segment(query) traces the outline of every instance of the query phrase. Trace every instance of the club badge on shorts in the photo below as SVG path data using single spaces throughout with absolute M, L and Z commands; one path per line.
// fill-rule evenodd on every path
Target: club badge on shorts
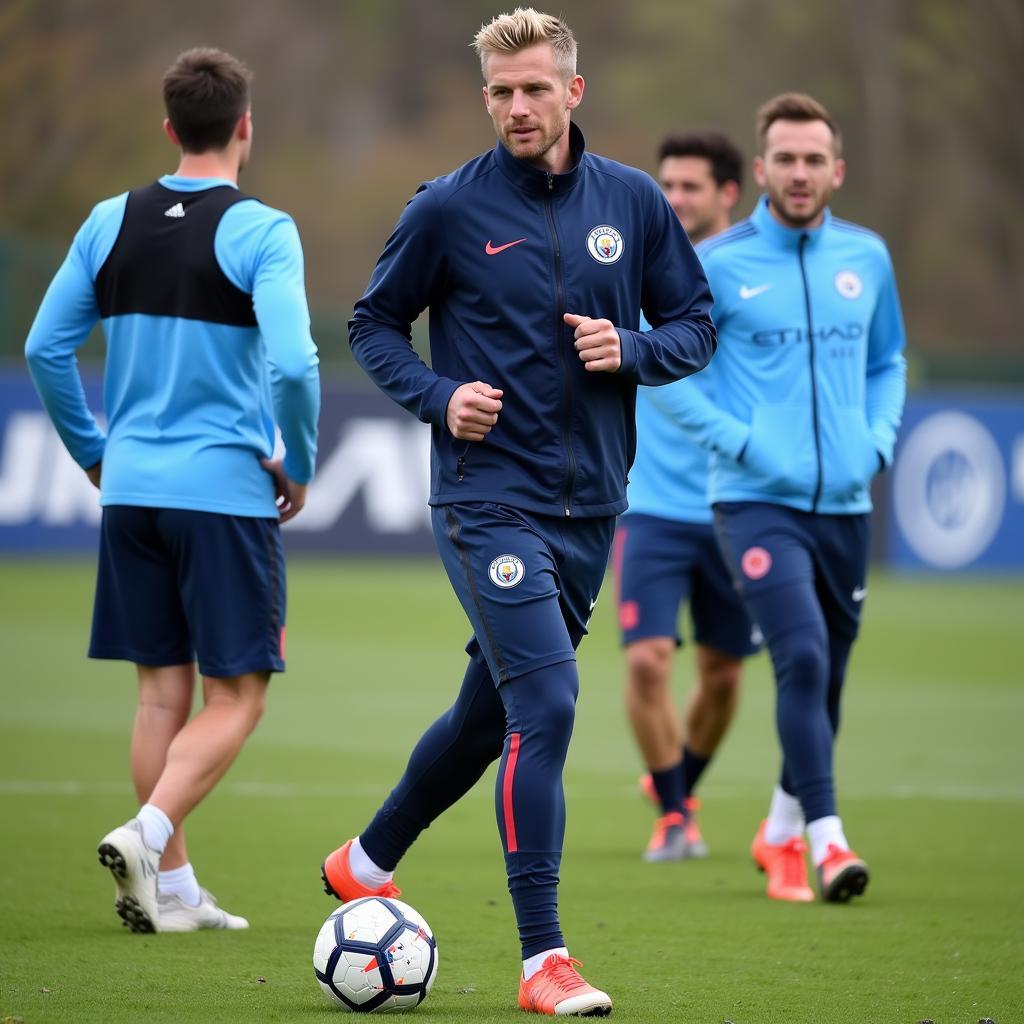
M 746 550 L 741 559 L 741 567 L 745 575 L 752 580 L 758 580 L 766 576 L 772 566 L 772 558 L 769 552 L 762 547 L 755 546 Z
M 609 225 L 600 225 L 590 231 L 587 238 L 587 249 L 591 256 L 601 264 L 613 264 L 621 258 L 624 248 L 623 237 L 617 229 Z
M 852 300 L 857 298 L 862 294 L 863 288 L 863 284 L 859 275 L 855 272 L 851 270 L 841 270 L 835 275 L 834 282 L 836 288 L 839 294 L 844 298 Z
M 525 568 L 521 558 L 511 554 L 503 554 L 493 560 L 490 564 L 488 572 L 490 580 L 501 589 L 509 589 L 521 582 L 525 575 Z

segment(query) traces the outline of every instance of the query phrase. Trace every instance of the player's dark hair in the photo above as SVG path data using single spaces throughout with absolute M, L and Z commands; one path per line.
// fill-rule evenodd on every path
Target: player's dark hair
M 667 136 L 661 144 L 658 154 L 659 163 L 668 157 L 697 157 L 707 159 L 710 164 L 713 177 L 719 187 L 730 181 L 736 183 L 742 190 L 744 158 L 737 146 L 723 133 L 713 130 L 702 130 Z
M 827 125 L 833 135 L 835 156 L 841 155 L 842 145 L 841 134 L 837 124 L 827 109 L 811 96 L 801 93 L 790 92 L 777 95 L 758 108 L 756 119 L 756 130 L 759 153 L 764 154 L 766 134 L 772 123 L 781 120 L 800 122 L 822 121 Z
M 248 109 L 252 74 L 243 63 L 224 51 L 212 48 L 199 47 L 182 52 L 168 69 L 163 78 L 163 96 L 168 118 L 185 152 L 199 153 L 226 147 L 239 120 Z

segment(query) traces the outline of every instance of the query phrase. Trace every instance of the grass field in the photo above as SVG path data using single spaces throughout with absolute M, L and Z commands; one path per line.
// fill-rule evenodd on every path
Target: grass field
M 635 794 L 639 763 L 623 722 L 621 664 L 607 592 L 581 652 L 582 692 L 566 777 L 569 819 L 561 898 L 566 935 L 588 978 L 613 994 L 616 1020 L 752 1024 L 974 1023 L 987 1016 L 1002 1024 L 1024 1021 L 1024 755 L 1024 674 L 1018 642 L 1024 623 L 1024 589 L 1020 581 L 948 583 L 875 576 L 851 670 L 838 761 L 839 795 L 848 833 L 874 873 L 867 897 L 850 905 L 782 905 L 769 902 L 748 857 L 749 841 L 766 804 L 777 766 L 770 675 L 763 655 L 751 663 L 741 713 L 704 785 L 704 830 L 713 854 L 706 862 L 646 866 L 639 859 L 653 815 Z M 289 673 L 273 683 L 267 716 L 229 776 L 189 821 L 190 847 L 201 879 L 229 909 L 251 918 L 250 932 L 136 936 L 122 930 L 112 910 L 113 886 L 95 861 L 96 840 L 135 809 L 127 773 L 127 743 L 135 696 L 131 667 L 84 659 L 93 573 L 87 563 L 8 562 L 0 567 L 0 645 L 7 652 L 0 697 L 0 1021 L 321 1021 L 336 1017 L 314 981 L 309 957 L 318 927 L 334 905 L 319 890 L 322 855 L 360 829 L 399 773 L 412 741 L 453 696 L 462 672 L 467 628 L 439 568 L 432 563 L 294 563 L 290 579 Z M 437 984 L 418 1016 L 435 1021 L 489 1022 L 521 1019 L 515 1005 L 518 950 L 492 810 L 491 775 L 422 837 L 398 872 L 405 898 L 426 916 L 438 938 L 441 960 Z

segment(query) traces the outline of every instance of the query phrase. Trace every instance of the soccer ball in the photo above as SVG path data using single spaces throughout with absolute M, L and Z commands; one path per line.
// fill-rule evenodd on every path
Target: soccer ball
M 325 994 L 343 1010 L 354 1012 L 380 1012 L 413 1009 L 426 998 L 436 978 L 438 963 L 437 946 L 429 925 L 412 907 L 396 899 L 369 897 L 348 902 L 331 914 L 320 929 L 313 950 L 314 973 Z

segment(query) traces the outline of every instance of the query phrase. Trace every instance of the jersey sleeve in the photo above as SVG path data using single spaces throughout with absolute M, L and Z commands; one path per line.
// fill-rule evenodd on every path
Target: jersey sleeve
M 411 344 L 412 323 L 439 296 L 448 270 L 441 208 L 429 187 L 422 185 L 406 206 L 375 267 L 365 294 L 357 301 L 349 328 L 349 340 L 354 356 L 376 385 L 398 404 L 423 421 L 443 426 L 451 395 L 463 383 L 439 376 L 418 357 Z
M 223 217 L 216 236 L 217 258 L 225 272 L 238 286 L 252 293 L 255 316 L 267 351 L 275 416 L 285 448 L 284 469 L 290 479 L 306 485 L 314 474 L 317 445 L 317 429 L 320 405 L 319 359 L 310 330 L 310 319 L 305 291 L 303 251 L 296 226 L 288 215 L 254 202 L 241 202 L 230 208 Z
M 886 467 L 892 464 L 896 437 L 901 420 L 906 393 L 905 332 L 900 302 L 890 257 L 886 251 L 884 277 L 869 331 L 866 376 L 866 410 L 867 420 L 878 452 Z
M 644 332 L 619 328 L 622 353 L 621 373 L 637 383 L 647 385 L 662 385 L 701 370 L 711 359 L 716 347 L 716 332 L 711 316 L 711 293 L 703 270 L 683 229 L 660 189 L 651 181 L 643 191 L 645 226 L 641 309 L 652 330 Z
M 106 437 L 87 403 L 78 367 L 76 352 L 85 342 L 100 316 L 94 288 L 96 237 L 103 229 L 103 211 L 98 206 L 79 230 L 64 261 L 48 288 L 30 330 L 25 346 L 25 354 L 31 376 L 45 408 L 72 458 L 83 468 L 88 469 L 103 459 Z

